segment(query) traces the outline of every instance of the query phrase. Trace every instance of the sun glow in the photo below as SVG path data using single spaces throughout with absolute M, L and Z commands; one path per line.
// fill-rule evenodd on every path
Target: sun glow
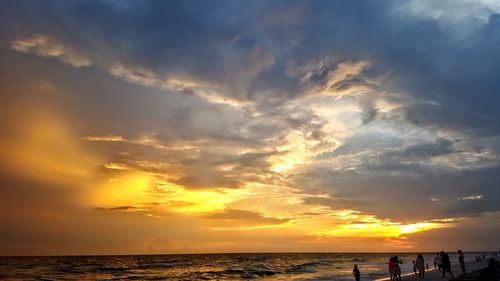
M 400 229 L 401 233 L 405 234 L 418 232 L 426 230 L 429 230 L 438 227 L 439 227 L 443 226 L 437 223 L 421 222 L 422 223 L 409 224 L 400 226 Z
M 310 152 L 308 148 L 308 142 L 300 132 L 292 132 L 287 138 L 287 144 L 283 145 L 277 149 L 280 153 L 271 158 L 272 167 L 271 170 L 275 172 L 282 173 L 286 172 L 305 162 L 308 159 Z
M 0 150 L 3 156 L 0 163 L 5 161 L 4 168 L 8 169 L 17 174 L 38 180 L 54 183 L 76 183 L 81 184 L 82 181 L 89 179 L 93 171 L 93 159 L 80 145 L 78 140 L 72 133 L 68 126 L 63 122 L 54 113 L 44 112 L 33 107 L 27 106 L 24 110 L 11 117 L 16 122 L 17 126 L 10 137 L 0 141 Z M 24 115 L 26 111 L 31 113 Z
M 239 190 L 219 189 L 221 190 L 190 190 L 180 185 L 170 182 L 162 180 L 158 180 L 155 175 L 149 173 L 137 171 L 126 171 L 120 176 L 116 176 L 103 182 L 99 187 L 95 189 L 90 199 L 90 203 L 96 207 L 113 208 L 126 206 L 130 206 L 147 209 L 154 209 L 158 212 L 172 212 L 186 214 L 194 214 L 211 212 L 221 210 L 228 204 L 240 197 L 243 191 Z
M 412 224 L 404 224 L 383 220 L 379 220 L 378 222 L 364 223 L 361 222 L 357 223 L 343 224 L 327 231 L 314 233 L 321 236 L 352 237 L 398 237 L 402 235 L 420 232 L 437 228 L 446 227 L 443 224 L 427 222 L 420 222 Z
M 99 207 L 104 207 L 108 208 L 120 206 L 141 204 L 148 202 L 148 190 L 151 185 L 151 179 L 147 173 L 134 172 L 115 179 L 112 181 L 105 181 L 101 186 L 97 188 L 91 199 L 91 202 Z
M 184 213 L 199 213 L 210 212 L 224 209 L 226 205 L 232 202 L 241 196 L 243 191 L 239 190 L 224 189 L 218 190 L 190 190 L 173 183 L 159 181 L 161 182 L 157 182 L 157 186 L 164 199 L 165 204 L 171 206 L 172 211 Z

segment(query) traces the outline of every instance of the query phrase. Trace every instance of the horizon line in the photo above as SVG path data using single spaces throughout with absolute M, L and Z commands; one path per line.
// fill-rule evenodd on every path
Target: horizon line
M 422 253 L 426 254 L 431 253 L 435 253 L 440 251 L 406 251 L 402 252 L 392 251 L 368 251 L 364 252 L 356 251 L 348 252 L 344 251 L 340 252 L 335 252 L 331 251 L 327 252 L 297 252 L 293 251 L 287 252 L 286 251 L 280 252 L 201 252 L 179 253 L 161 253 L 123 254 L 65 254 L 57 255 L 59 254 L 51 255 L 4 255 L 0 254 L 0 258 L 19 257 L 107 257 L 130 256 L 157 256 L 180 255 L 232 255 L 263 254 L 392 254 L 401 254 Z M 469 251 L 464 251 L 464 253 L 483 253 L 500 252 L 500 250 L 473 250 Z M 458 250 L 442 250 L 449 253 L 453 253 Z

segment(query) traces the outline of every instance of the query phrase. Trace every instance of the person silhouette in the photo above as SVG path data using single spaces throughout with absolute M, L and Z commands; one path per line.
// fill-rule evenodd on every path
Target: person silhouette
M 446 272 L 450 272 L 449 273 L 453 279 L 454 278 L 453 274 L 451 270 L 451 263 L 448 254 L 443 251 L 441 251 L 440 254 L 442 261 L 442 274 L 441 278 L 444 278 Z
M 390 275 L 390 280 L 392 281 L 396 279 L 395 272 L 396 261 L 394 260 L 394 256 L 391 256 L 389 260 L 388 267 L 388 268 Z
M 355 278 L 356 281 L 360 281 L 360 272 L 356 264 L 355 263 L 353 270 L 353 274 Z
M 460 266 L 462 270 L 462 274 L 466 274 L 465 263 L 464 259 L 464 255 L 462 251 L 463 250 L 458 250 L 459 258 L 458 256 Z
M 396 256 L 394 256 L 394 265 L 395 263 L 394 270 L 395 280 L 399 280 L 400 281 L 402 280 L 401 275 L 401 269 L 399 265 L 403 263 L 401 259 L 400 259 Z
M 416 259 L 415 266 L 418 271 L 419 280 L 420 279 L 425 279 L 425 261 L 422 255 L 420 254 L 418 254 Z

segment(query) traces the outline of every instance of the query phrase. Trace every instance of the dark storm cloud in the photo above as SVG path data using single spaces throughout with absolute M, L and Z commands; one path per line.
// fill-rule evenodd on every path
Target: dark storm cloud
M 497 77 L 500 70 L 499 65 L 500 57 L 495 47 L 499 42 L 500 15 L 492 14 L 484 25 L 477 29 L 468 41 L 457 41 L 443 28 L 439 24 L 438 20 L 419 19 L 410 15 L 399 15 L 393 11 L 393 6 L 397 4 L 390 1 L 351 1 L 330 3 L 312 3 L 309 7 L 314 13 L 314 22 L 301 28 L 310 32 L 303 32 L 304 39 L 296 51 L 325 52 L 329 49 L 340 55 L 369 57 L 375 61 L 369 73 L 373 75 L 390 72 L 390 78 L 383 86 L 390 91 L 403 92 L 416 101 L 435 101 L 436 105 L 420 103 L 418 107 L 414 104 L 408 106 L 404 111 L 405 116 L 410 116 L 417 124 L 491 135 L 497 135 L 499 131 L 499 113 L 497 105 L 499 101 Z
M 392 150 L 364 155 L 359 170 L 362 174 L 364 169 L 367 173 L 380 172 L 400 172 L 406 175 L 415 174 L 419 175 L 431 172 L 439 172 L 435 166 L 430 161 L 435 157 L 446 155 L 457 152 L 453 147 L 453 142 L 447 139 L 438 139 L 433 142 L 423 143 L 412 145 L 403 149 Z
M 387 1 L 311 2 L 302 4 L 279 1 L 265 6 L 263 2 L 247 3 L 240 2 L 224 3 L 215 1 L 192 4 L 184 2 L 132 2 L 129 6 L 107 1 L 51 1 L 43 3 L 36 1 L 18 1 L 5 5 L 4 18 L 8 39 L 23 33 L 27 36 L 38 33 L 50 35 L 79 48 L 88 54 L 111 63 L 115 61 L 125 65 L 142 66 L 157 72 L 188 76 L 196 79 L 217 81 L 226 85 L 226 94 L 239 98 L 254 98 L 258 89 L 277 89 L 271 94 L 293 92 L 287 84 L 298 83 L 280 70 L 292 58 L 299 61 L 313 57 L 336 56 L 339 60 L 368 59 L 375 61 L 373 69 L 367 74 L 375 76 L 390 72 L 391 78 L 384 86 L 391 91 L 401 91 L 417 100 L 432 100 L 437 104 L 409 104 L 403 114 L 415 124 L 470 130 L 492 135 L 499 131 L 497 75 L 500 71 L 500 59 L 496 47 L 499 42 L 500 16 L 493 14 L 484 25 L 471 35 L 470 42 L 456 42 L 439 24 L 438 20 L 425 20 L 399 14 L 395 8 L 402 3 Z M 321 80 L 331 66 L 326 65 L 313 73 L 312 80 Z M 375 110 L 367 110 L 364 122 L 373 117 Z M 274 85 L 259 74 L 269 70 L 267 77 L 272 77 Z M 292 44 L 289 37 L 280 34 L 285 28 L 294 39 Z M 354 83 L 355 79 L 342 82 L 343 86 Z M 22 21 L 26 17 L 31 17 L 30 22 Z M 254 19 L 273 19 L 260 22 Z M 13 23 L 17 24 L 14 35 Z M 355 83 L 367 83 L 362 80 Z
M 254 78 L 274 64 L 273 56 L 266 50 L 266 43 L 254 39 L 247 29 L 251 27 L 247 17 L 232 17 L 226 14 L 228 9 L 234 8 L 241 13 L 243 8 L 236 5 L 220 5 L 215 2 L 198 3 L 194 6 L 183 2 L 169 3 L 151 2 L 147 3 L 136 2 L 127 7 L 116 8 L 111 2 L 99 1 L 92 2 L 78 1 L 72 3 L 60 1 L 52 1 L 43 4 L 35 1 L 25 1 L 6 5 L 5 14 L 9 26 L 16 22 L 22 21 L 15 35 L 11 29 L 7 33 L 10 40 L 41 34 L 56 38 L 62 42 L 80 50 L 93 61 L 110 68 L 114 66 L 123 67 L 123 71 L 131 71 L 138 66 L 144 71 L 135 71 L 133 75 L 142 82 L 144 78 L 150 79 L 158 75 L 159 80 L 163 77 L 187 77 L 191 80 L 200 81 L 211 81 L 224 86 L 227 91 L 237 98 L 246 99 Z M 27 16 L 32 18 L 28 23 L 22 19 Z M 41 26 L 32 23 L 42 21 Z M 82 23 L 81 18 L 87 19 Z
M 138 82 L 147 83 L 163 77 L 180 78 L 201 83 L 210 83 L 219 88 L 222 94 L 238 99 L 262 100 L 267 103 L 271 97 L 286 97 L 300 95 L 306 88 L 316 84 L 322 84 L 329 72 L 333 71 L 343 61 L 351 58 L 339 58 L 312 72 L 305 81 L 307 86 L 288 76 L 284 70 L 292 58 L 304 63 L 312 56 L 321 60 L 332 52 L 314 52 L 309 55 L 296 56 L 299 49 L 290 46 L 289 39 L 277 35 L 287 26 L 293 26 L 306 15 L 311 16 L 315 8 L 304 4 L 277 3 L 264 5 L 260 1 L 253 4 L 231 3 L 199 3 L 195 6 L 180 2 L 173 3 L 137 2 L 127 7 L 117 8 L 109 2 L 64 2 L 54 1 L 42 4 L 37 2 L 26 1 L 7 6 L 5 12 L 9 27 L 14 21 L 20 25 L 15 29 L 7 30 L 9 40 L 28 38 L 37 33 L 47 37 L 48 42 L 64 43 L 68 50 L 79 49 L 80 56 L 111 70 L 115 75 Z M 339 89 L 344 89 L 367 82 L 353 76 L 332 86 Z M 192 92 L 189 85 L 182 84 L 181 92 Z M 33 19 L 29 22 L 22 21 L 26 16 Z M 262 97 L 261 91 L 266 91 L 267 97 Z M 272 20 L 254 21 L 259 18 Z M 69 14 L 63 18 L 57 14 Z M 296 31 L 301 37 L 299 25 Z M 80 18 L 87 19 L 83 25 Z M 38 21 L 44 24 L 32 24 Z
M 471 216 L 476 216 L 482 213 L 500 211 L 500 207 L 497 203 L 500 199 L 500 195 L 496 188 L 500 182 L 496 175 L 500 172 L 499 168 L 491 168 L 470 171 L 448 172 L 423 171 L 419 177 L 410 177 L 405 174 L 396 174 L 382 173 L 364 174 L 353 171 L 347 171 L 339 172 L 326 169 L 305 175 L 296 175 L 294 181 L 305 190 L 335 190 L 335 196 L 331 198 L 313 198 L 307 199 L 306 203 L 320 204 L 335 209 L 344 207 L 346 202 L 353 203 L 349 206 L 359 210 L 395 220 L 412 221 L 424 219 Z M 397 165 L 393 165 L 395 170 Z
M 404 113 L 407 120 L 420 126 L 433 126 L 439 128 L 468 132 L 473 134 L 498 135 L 500 127 L 498 108 L 494 105 L 499 103 L 497 75 L 500 71 L 499 65 L 500 57 L 493 46 L 499 43 L 498 33 L 500 26 L 497 19 L 499 15 L 491 15 L 487 23 L 475 34 L 471 44 L 443 40 L 450 37 L 440 31 L 428 32 L 413 37 L 413 41 L 418 40 L 414 46 L 399 46 L 400 51 L 406 49 L 404 53 L 397 52 L 384 53 L 382 57 L 382 63 L 391 69 L 392 77 L 389 87 L 393 90 L 404 91 L 417 100 L 429 100 L 435 103 L 414 103 L 407 106 Z M 411 24 L 415 22 L 409 22 L 402 25 Z M 418 25 L 413 27 L 418 29 Z
M 430 143 L 425 143 L 413 145 L 405 149 L 401 154 L 401 156 L 406 158 L 417 157 L 432 157 L 451 153 L 454 151 L 453 146 L 453 142 L 447 139 L 438 139 L 434 142 Z

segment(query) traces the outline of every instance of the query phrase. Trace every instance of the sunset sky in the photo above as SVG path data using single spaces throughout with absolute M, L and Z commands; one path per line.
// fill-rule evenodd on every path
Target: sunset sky
M 139 253 L 377 251 L 500 250 L 500 26 L 500 2 L 494 0 L 414 1 L 118 1 L 6 1 L 0 3 L 0 255 L 119 254 Z

